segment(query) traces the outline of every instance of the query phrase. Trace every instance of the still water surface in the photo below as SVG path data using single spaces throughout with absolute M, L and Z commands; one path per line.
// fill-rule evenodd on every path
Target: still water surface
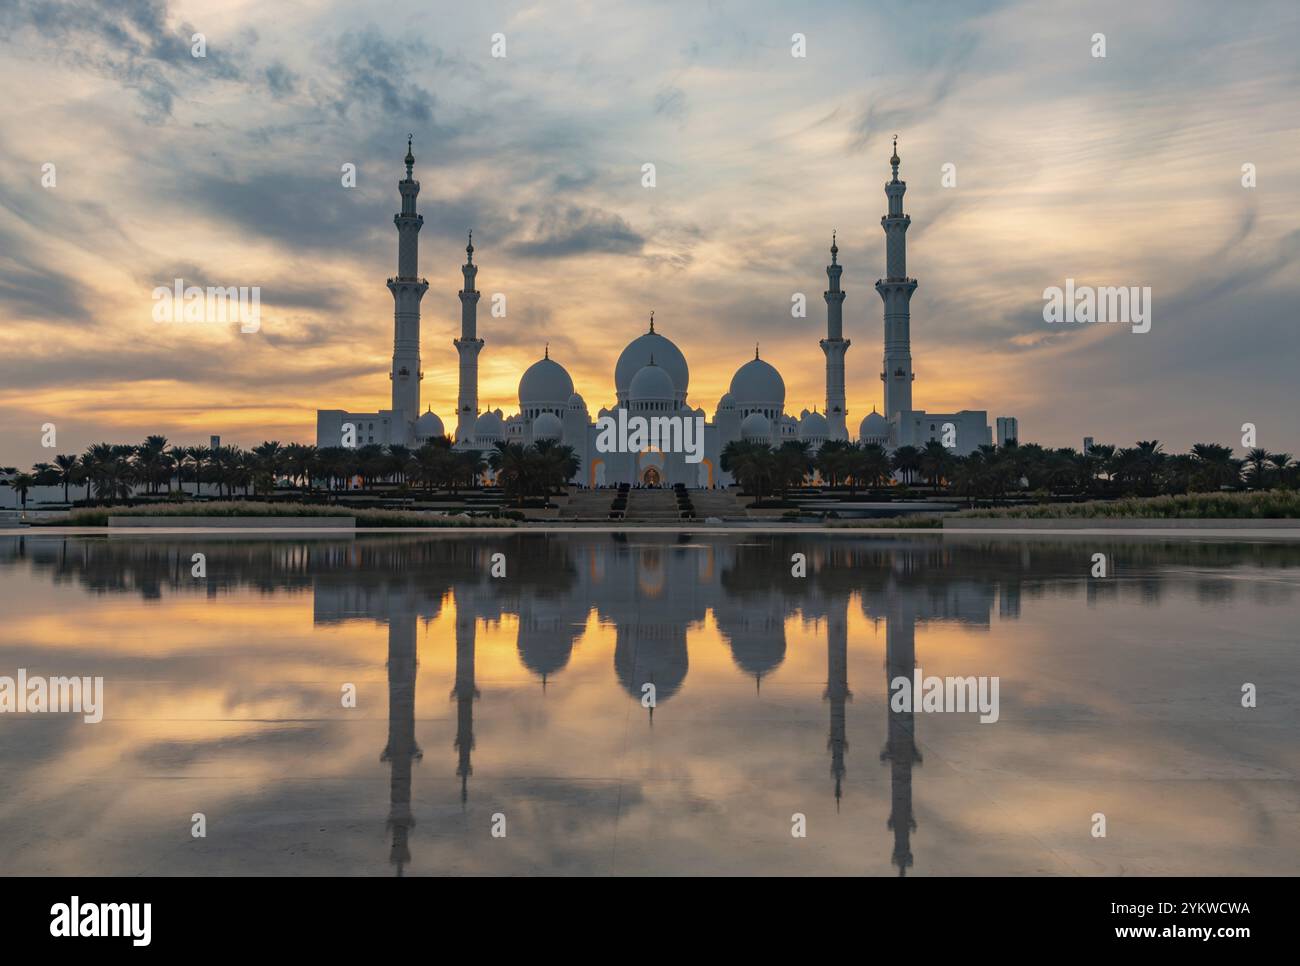
M 1150 874 L 1295 874 L 1300 872 L 1300 546 L 1214 541 L 764 534 L 415 535 L 254 539 L 231 536 L 0 537 L 0 674 L 103 676 L 105 720 L 91 726 L 72 714 L 0 714 L 0 867 L 5 874 Z M 999 717 L 891 710 L 888 681 L 917 667 L 926 675 L 998 677 Z M 1108 554 L 1111 577 L 1089 577 L 1095 552 Z M 207 579 L 191 577 L 193 553 L 206 554 Z M 1241 707 L 1244 683 L 1258 687 L 1258 708 Z M 492 554 L 505 553 L 506 577 L 490 577 Z M 793 553 L 807 555 L 807 577 L 791 576 Z M 191 835 L 195 813 L 205 816 L 206 837 Z M 342 706 L 347 684 L 356 686 L 356 708 Z M 1105 815 L 1106 837 L 1093 837 L 1096 813 Z M 643 706 L 645 684 L 654 684 L 655 708 Z M 791 835 L 800 814 L 807 837 Z

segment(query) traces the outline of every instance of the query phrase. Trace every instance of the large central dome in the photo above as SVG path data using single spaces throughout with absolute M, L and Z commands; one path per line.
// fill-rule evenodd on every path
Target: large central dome
M 785 385 L 780 373 L 766 361 L 759 359 L 756 352 L 755 358 L 750 360 L 738 369 L 730 383 L 730 393 L 734 398 L 736 406 L 742 411 L 771 410 L 778 412 L 784 407 Z
M 574 391 L 574 386 L 571 378 L 564 367 L 549 358 L 549 349 L 546 356 L 529 367 L 520 380 L 518 392 L 521 407 L 525 409 L 533 407 L 565 408 Z
M 656 365 L 662 367 L 672 381 L 677 401 L 684 403 L 688 389 L 689 371 L 685 357 L 673 342 L 654 331 L 652 321 L 650 331 L 640 336 L 627 345 L 619 357 L 615 369 L 616 394 L 619 402 L 626 404 L 633 377 L 653 360 Z

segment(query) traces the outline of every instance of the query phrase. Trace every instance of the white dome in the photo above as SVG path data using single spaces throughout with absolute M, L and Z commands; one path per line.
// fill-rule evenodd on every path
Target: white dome
M 633 375 L 628 392 L 628 399 L 633 402 L 646 401 L 659 401 L 670 402 L 676 399 L 676 391 L 671 376 L 664 368 L 652 361 Z
M 572 410 L 586 410 L 586 403 L 582 396 L 575 392 L 569 397 L 568 404 L 568 408 Z
M 740 429 L 742 438 L 749 440 L 756 440 L 769 441 L 771 434 L 771 426 L 769 420 L 762 413 L 754 412 L 743 419 Z
M 632 380 L 639 371 L 650 363 L 652 357 L 657 365 L 665 369 L 675 390 L 675 399 L 685 400 L 689 382 L 689 369 L 684 356 L 675 344 L 652 329 L 627 345 L 618 358 L 615 369 L 616 392 L 620 401 L 627 401 Z
M 551 440 L 558 440 L 562 437 L 563 426 L 559 417 L 550 412 L 544 412 L 535 419 L 532 426 L 534 440 L 546 439 Z
M 415 422 L 415 437 L 422 439 L 429 439 L 445 436 L 444 426 L 439 416 L 431 412 L 431 408 L 426 413 L 421 415 Z
M 477 417 L 475 424 L 475 436 L 483 438 L 498 438 L 502 436 L 504 431 L 503 421 L 499 411 L 485 411 Z
M 730 384 L 730 392 L 739 408 L 770 408 L 779 410 L 784 406 L 785 388 L 783 379 L 778 371 L 771 365 L 756 356 L 737 370 Z
M 859 435 L 861 441 L 877 441 L 888 438 L 890 430 L 889 424 L 884 416 L 873 410 L 860 422 Z
M 717 408 L 720 411 L 731 411 L 735 409 L 735 399 L 731 393 L 727 392 L 720 398 Z
M 814 411 L 803 416 L 799 423 L 798 434 L 801 439 L 823 439 L 827 437 L 829 432 L 829 425 L 824 415 Z
M 545 358 L 536 362 L 526 370 L 520 380 L 518 393 L 521 408 L 534 407 L 542 405 L 565 406 L 574 392 L 574 386 L 571 378 L 563 366 L 550 359 L 548 354 Z

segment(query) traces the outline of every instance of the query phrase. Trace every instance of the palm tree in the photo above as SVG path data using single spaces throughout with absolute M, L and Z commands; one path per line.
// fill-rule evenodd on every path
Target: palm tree
M 1192 480 L 1192 488 L 1198 490 L 1217 490 L 1228 485 L 1239 486 L 1241 481 L 1241 463 L 1232 457 L 1232 448 L 1223 445 L 1210 443 L 1198 443 L 1193 445 L 1190 455 L 1196 467 Z
M 281 474 L 285 459 L 285 448 L 277 441 L 266 441 L 253 448 L 249 457 L 249 468 L 259 491 L 273 490 Z
M 884 485 L 890 478 L 892 466 L 889 456 L 881 445 L 874 443 L 861 445 L 854 475 L 855 482 L 859 482 L 868 486 L 877 487 Z
M 186 465 L 191 459 L 192 449 L 184 446 L 172 446 L 167 450 L 166 455 L 175 472 L 175 477 L 177 489 L 183 491 L 183 478 Z M 171 476 L 168 480 L 168 489 L 171 490 Z
M 57 467 L 58 481 L 63 487 L 63 502 L 68 503 L 68 488 L 70 484 L 79 481 L 81 469 L 77 455 L 73 454 L 62 454 L 55 457 L 55 466 Z
M 833 488 L 845 477 L 850 457 L 850 452 L 855 448 L 855 444 L 847 440 L 835 440 L 825 441 L 819 449 L 815 461 L 816 468 L 823 481 Z
M 27 496 L 30 489 L 37 485 L 36 479 L 34 475 L 27 473 L 18 473 L 6 481 L 6 485 L 12 487 L 19 496 L 21 501 L 21 507 L 25 511 L 27 503 Z
M 920 454 L 920 471 L 929 482 L 932 487 L 937 488 L 941 480 L 946 478 L 951 469 L 953 461 L 952 454 L 937 440 L 929 440 Z
M 914 446 L 907 445 L 897 448 L 892 455 L 892 461 L 893 469 L 899 472 L 904 482 L 910 485 L 914 478 L 915 474 L 921 470 L 922 451 Z
M 149 435 L 142 444 L 132 448 L 136 463 L 140 470 L 140 478 L 147 486 L 150 493 L 155 493 L 162 474 L 166 469 L 164 455 L 167 445 L 166 437 L 159 435 Z
M 189 455 L 195 469 L 196 496 L 201 495 L 203 471 L 204 465 L 210 461 L 212 456 L 212 451 L 207 447 L 199 445 L 189 448 Z
M 720 469 L 729 473 L 739 482 L 743 489 L 759 501 L 769 492 L 774 475 L 774 459 L 772 449 L 765 444 L 744 440 L 734 440 L 726 445 L 720 455 Z
M 774 451 L 772 459 L 773 480 L 780 493 L 781 499 L 785 499 L 791 486 L 800 486 L 811 471 L 813 463 L 810 453 L 810 442 L 798 440 L 790 440 L 783 443 Z
M 1271 464 L 1273 454 L 1263 448 L 1255 447 L 1248 451 L 1245 458 L 1246 464 L 1251 467 L 1255 489 L 1262 489 L 1266 482 L 1268 468 Z
M 496 474 L 498 482 L 508 494 L 513 493 L 516 499 L 516 505 L 522 507 L 526 492 L 532 487 L 536 466 L 525 446 L 519 443 L 499 441 L 489 454 L 488 463 Z
M 539 440 L 533 444 L 533 449 L 539 459 L 538 468 L 542 485 L 548 492 L 553 489 L 559 491 L 581 469 L 581 462 L 573 447 L 550 440 Z
M 1270 456 L 1270 461 L 1277 471 L 1278 485 L 1283 486 L 1286 482 L 1287 470 L 1293 466 L 1291 454 L 1285 453 L 1275 453 Z

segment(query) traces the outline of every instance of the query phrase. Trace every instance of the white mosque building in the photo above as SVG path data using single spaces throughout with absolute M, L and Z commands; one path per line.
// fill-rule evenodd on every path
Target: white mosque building
M 738 368 L 709 423 L 704 410 L 688 403 L 689 365 L 679 347 L 656 329 L 652 313 L 648 331 L 634 338 L 620 354 L 614 370 L 615 402 L 599 410 L 596 417 L 668 416 L 699 417 L 705 427 L 701 461 L 689 463 L 684 452 L 604 452 L 597 447 L 599 428 L 565 368 L 548 353 L 525 370 L 518 387 L 518 413 L 478 409 L 478 356 L 486 343 L 477 334 L 477 271 L 471 234 L 462 271 L 461 337 L 453 341 L 459 357 L 459 386 L 454 447 L 489 452 L 501 441 L 531 444 L 546 439 L 572 447 L 580 463 L 572 483 L 589 486 L 630 485 L 708 487 L 733 483 L 719 465 L 721 451 L 732 441 L 743 440 L 777 445 L 792 440 L 806 441 L 814 453 L 827 440 L 848 440 L 844 358 L 852 341 L 843 337 L 841 274 L 836 241 L 832 240 L 827 292 L 827 335 L 820 343 L 827 364 L 825 412 L 803 410 L 797 418 L 786 412 L 786 387 L 779 370 L 756 354 Z M 911 218 L 902 212 L 906 183 L 898 179 L 899 160 L 895 141 L 891 180 L 885 186 L 889 212 L 881 219 L 886 236 L 887 272 L 875 285 L 884 303 L 884 413 L 873 411 L 860 422 L 858 440 L 892 449 L 940 441 L 958 456 L 993 442 L 986 410 L 938 414 L 913 409 L 909 303 L 918 281 L 907 276 L 905 234 Z M 420 303 L 429 283 L 418 275 L 418 236 L 424 217 L 415 211 L 420 185 L 413 178 L 414 157 L 408 141 L 405 179 L 398 183 L 403 209 L 393 218 L 399 234 L 398 274 L 387 282 L 395 303 L 391 409 L 370 413 L 317 410 L 317 446 L 392 444 L 415 446 L 446 434 L 441 418 L 430 409 L 420 413 Z

